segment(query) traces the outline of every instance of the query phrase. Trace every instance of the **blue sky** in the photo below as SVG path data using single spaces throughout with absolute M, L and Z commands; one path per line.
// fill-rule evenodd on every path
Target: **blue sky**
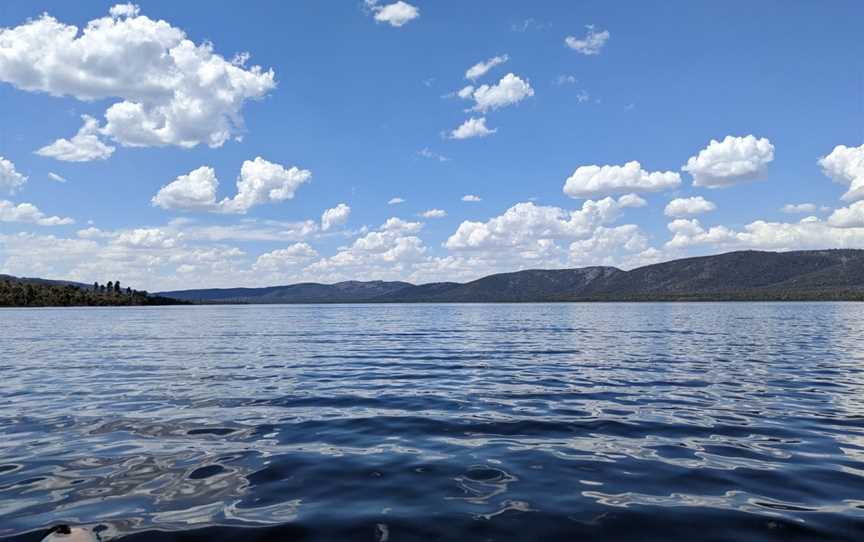
M 775 250 L 864 246 L 864 98 L 864 41 L 859 34 L 864 7 L 860 2 L 619 2 L 264 2 L 244 3 L 143 1 L 116 7 L 113 2 L 39 2 L 6 0 L 0 12 L 0 273 L 93 281 L 118 280 L 148 289 L 366 279 L 467 280 L 495 271 L 602 264 L 630 267 L 673 258 L 747 248 Z M 472 81 L 465 77 L 468 68 L 497 57 L 502 61 Z M 455 130 L 472 118 L 474 129 Z M 72 139 L 86 123 L 85 138 Z

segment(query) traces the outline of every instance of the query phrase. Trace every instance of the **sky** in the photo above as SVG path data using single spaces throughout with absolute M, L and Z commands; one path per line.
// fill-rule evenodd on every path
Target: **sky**
M 88 282 L 113 280 L 148 291 L 349 280 L 464 281 L 505 270 L 612 265 L 627 269 L 670 259 L 746 249 L 783 250 L 864 247 L 864 3 L 853 1 L 670 2 L 367 0 L 213 2 L 152 0 L 137 3 L 4 0 L 0 5 L 0 273 Z

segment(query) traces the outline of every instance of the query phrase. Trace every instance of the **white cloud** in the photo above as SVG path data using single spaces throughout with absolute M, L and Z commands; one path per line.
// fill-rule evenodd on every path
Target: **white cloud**
M 506 54 L 502 55 L 496 56 L 484 61 L 482 61 L 475 64 L 468 69 L 465 74 L 465 78 L 474 81 L 487 73 L 496 66 L 506 63 L 509 59 L 509 55 Z
M 859 227 L 864 227 L 864 201 L 857 201 L 847 207 L 837 209 L 828 217 L 828 224 L 834 227 L 846 228 Z
M 571 36 L 565 37 L 565 44 L 571 49 L 583 55 L 598 55 L 609 39 L 611 35 L 607 30 L 596 31 L 594 25 L 587 25 L 587 34 L 582 39 Z
M 726 136 L 723 141 L 711 140 L 708 146 L 696 155 L 689 158 L 687 164 L 680 169 L 691 174 L 694 180 L 693 185 L 711 188 L 727 187 L 741 182 L 760 178 L 765 172 L 769 163 L 774 160 L 774 147 L 766 137 L 758 139 L 751 134 L 744 137 Z
M 400 27 L 420 16 L 419 10 L 417 7 L 400 0 L 396 2 L 382 6 L 378 5 L 378 0 L 366 0 L 366 5 L 374 14 L 374 19 L 379 22 L 387 23 L 394 27 Z
M 173 145 L 191 148 L 201 143 L 217 148 L 243 131 L 242 107 L 249 100 L 262 98 L 275 87 L 274 73 L 255 66 L 247 69 L 242 62 L 247 56 L 240 55 L 234 63 L 213 52 L 213 46 L 208 41 L 198 46 L 189 40 L 183 31 L 162 20 L 153 20 L 141 14 L 136 6 L 124 4 L 112 8 L 109 16 L 90 21 L 81 33 L 77 27 L 63 23 L 46 14 L 16 27 L 0 29 L 0 79 L 26 91 L 45 92 L 54 96 L 69 96 L 85 101 L 120 99 L 105 110 L 105 123 L 97 132 L 127 146 L 156 146 Z M 80 161 L 85 154 L 74 140 L 61 140 L 43 150 L 53 156 Z
M 13 194 L 27 182 L 28 178 L 16 170 L 14 163 L 0 155 L 0 190 Z
M 674 237 L 666 243 L 666 247 L 676 249 L 700 245 L 710 245 L 715 249 L 733 249 L 794 250 L 835 248 L 864 248 L 864 228 L 853 226 L 850 221 L 850 227 L 837 227 L 814 216 L 809 216 L 796 223 L 770 222 L 759 220 L 752 222 L 739 231 L 721 225 L 706 229 L 695 219 L 688 220 L 682 219 L 674 220 L 668 226 Z M 839 223 L 841 219 L 836 219 L 833 224 Z
M 153 205 L 166 209 L 193 211 L 204 211 L 245 214 L 249 209 L 258 204 L 279 202 L 293 198 L 297 189 L 311 178 L 311 172 L 293 167 L 287 169 L 281 165 L 257 157 L 252 161 L 244 161 L 237 182 L 237 194 L 232 198 L 225 198 L 217 204 L 216 193 L 219 184 L 214 169 L 204 166 L 179 177 L 159 190 L 152 200 Z
M 344 203 L 339 203 L 336 207 L 325 210 L 321 217 L 321 227 L 322 231 L 327 231 L 333 227 L 338 225 L 342 225 L 346 223 L 351 212 L 351 207 Z
M 664 210 L 665 215 L 671 217 L 680 217 L 704 213 L 716 210 L 716 205 L 700 196 L 685 198 L 678 198 L 674 199 L 667 204 Z
M 47 216 L 35 206 L 29 203 L 22 203 L 17 205 L 7 200 L 0 200 L 0 222 L 30 223 L 42 226 L 53 226 L 73 224 L 75 221 L 70 218 L 63 218 L 56 216 Z
M 635 265 L 640 265 L 650 250 L 647 237 L 638 226 L 630 224 L 610 228 L 603 226 L 598 227 L 589 238 L 575 241 L 569 245 L 569 256 L 568 265 L 573 266 L 592 266 L 603 265 L 616 266 L 635 257 L 641 260 Z
M 807 213 L 811 214 L 816 212 L 818 208 L 815 204 L 811 203 L 803 203 L 799 204 L 787 204 L 782 207 L 781 211 L 788 214 L 792 214 Z
M 60 183 L 64 183 L 67 182 L 67 179 L 58 174 L 53 172 L 48 172 L 48 176 L 50 179 Z
M 469 195 L 465 195 L 460 199 L 464 202 L 477 202 L 482 201 L 482 198 L 476 195 L 468 194 Z
M 119 4 L 115 5 L 109 9 L 109 13 L 112 17 L 116 18 L 125 17 L 134 17 L 140 14 L 140 6 L 130 3 L 125 4 Z
M 681 184 L 680 174 L 671 171 L 661 172 L 649 172 L 641 168 L 641 164 L 637 161 L 631 161 L 622 166 L 612 165 L 597 166 L 593 165 L 578 167 L 566 181 L 563 189 L 564 193 L 573 198 L 581 198 L 629 192 L 656 192 L 674 188 Z
M 140 248 L 145 249 L 160 248 L 165 249 L 174 248 L 178 243 L 178 238 L 159 228 L 136 228 L 136 229 L 125 231 L 121 233 L 114 238 L 113 243 L 129 248 Z
M 573 75 L 568 75 L 560 74 L 556 79 L 554 83 L 558 85 L 575 84 L 578 82 L 577 78 Z
M 267 161 L 260 157 L 256 157 L 254 161 L 244 161 L 239 178 L 237 182 L 238 194 L 233 198 L 224 200 L 219 204 L 225 212 L 245 213 L 253 206 L 258 204 L 284 201 L 293 198 L 296 191 L 302 184 L 308 182 L 311 178 L 311 172 L 293 167 L 287 169 L 281 165 Z
M 309 263 L 320 255 L 308 244 L 304 242 L 300 242 L 289 246 L 284 249 L 279 249 L 260 255 L 253 266 L 255 270 L 272 271 L 283 271 L 291 269 L 295 269 Z
M 375 231 L 369 232 L 354 241 L 351 246 L 340 248 L 334 256 L 320 259 L 307 267 L 305 271 L 323 280 L 373 279 L 401 280 L 411 273 L 412 266 L 426 260 L 426 248 L 421 240 L 415 235 L 422 227 L 422 223 L 408 222 L 394 217 L 389 219 Z
M 404 203 L 405 201 L 403 198 L 399 197 L 393 197 L 386 203 L 389 205 L 394 205 Z
M 443 218 L 447 216 L 447 211 L 440 209 L 431 209 L 421 213 L 420 216 L 427 218 Z
M 619 216 L 623 208 L 642 206 L 645 202 L 640 198 L 629 195 L 618 199 L 608 197 L 598 201 L 590 200 L 585 201 L 580 210 L 568 211 L 554 206 L 539 206 L 530 202 L 519 203 L 508 209 L 505 213 L 486 222 L 465 221 L 461 223 L 456 232 L 447 239 L 445 246 L 452 250 L 488 250 L 506 248 L 536 249 L 544 240 L 552 242 L 557 239 L 576 239 L 590 237 L 592 232 L 599 226 L 613 221 Z
M 450 158 L 435 152 L 426 147 L 417 152 L 422 157 L 434 160 L 441 162 L 445 162 L 450 161 Z
M 455 92 L 457 96 L 462 99 L 471 99 L 475 88 L 473 85 L 468 85 Z
M 843 145 L 838 145 L 827 155 L 818 161 L 823 170 L 824 174 L 836 182 L 848 187 L 847 192 L 841 197 L 845 201 L 854 201 L 864 198 L 864 145 L 857 147 L 847 147 Z
M 495 85 L 483 85 L 474 89 L 472 96 L 476 103 L 472 110 L 482 112 L 494 110 L 516 104 L 525 99 L 534 95 L 534 91 L 528 81 L 524 80 L 512 73 L 508 73 Z
M 169 184 L 161 188 L 157 194 L 151 199 L 153 205 L 166 209 L 193 211 L 197 210 L 212 211 L 217 210 L 216 193 L 219 184 L 213 168 L 202 166 L 185 175 L 181 175 Z
M 485 137 L 497 132 L 497 129 L 489 129 L 486 125 L 486 117 L 481 117 L 477 118 L 471 117 L 450 133 L 450 138 L 459 140 L 480 137 Z
M 36 154 L 62 161 L 75 162 L 83 162 L 108 159 L 115 152 L 115 147 L 103 143 L 99 138 L 99 123 L 97 119 L 87 115 L 81 115 L 84 123 L 75 136 L 70 139 L 61 138 L 48 145 L 37 150 Z

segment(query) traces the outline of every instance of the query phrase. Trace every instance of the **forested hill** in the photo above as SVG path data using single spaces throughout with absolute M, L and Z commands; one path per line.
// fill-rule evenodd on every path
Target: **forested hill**
M 71 282 L 29 278 L 20 278 L 7 275 L 0 275 L 0 307 L 36 307 L 59 306 L 133 306 L 187 304 L 188 302 L 180 301 L 127 288 L 123 289 L 112 283 L 110 288 L 106 285 L 87 285 Z
M 625 271 L 612 267 L 593 267 L 553 270 L 529 270 L 491 275 L 468 283 L 443 282 L 415 285 L 402 282 L 346 282 L 330 285 L 309 283 L 263 288 L 187 290 L 161 293 L 172 298 L 205 303 L 302 303 L 523 302 L 564 301 L 785 300 L 864 300 L 864 250 L 836 249 L 830 250 L 784 252 L 740 251 L 717 255 L 676 260 Z

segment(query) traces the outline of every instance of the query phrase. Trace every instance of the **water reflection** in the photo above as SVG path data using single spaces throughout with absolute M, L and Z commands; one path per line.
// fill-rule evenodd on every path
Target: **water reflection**
M 0 357 L 0 537 L 17 537 L 59 522 L 101 526 L 103 539 L 118 539 L 157 529 L 160 539 L 219 526 L 219 537 L 233 537 L 231 527 L 293 525 L 308 537 L 326 539 L 531 538 L 581 534 L 614 538 L 623 526 L 643 526 L 645 534 L 671 533 L 693 522 L 737 528 L 735 538 L 780 539 L 791 536 L 843 538 L 864 528 L 864 506 L 859 488 L 864 480 L 864 307 L 857 304 L 740 304 L 495 305 L 194 307 L 1 311 L 5 331 Z

